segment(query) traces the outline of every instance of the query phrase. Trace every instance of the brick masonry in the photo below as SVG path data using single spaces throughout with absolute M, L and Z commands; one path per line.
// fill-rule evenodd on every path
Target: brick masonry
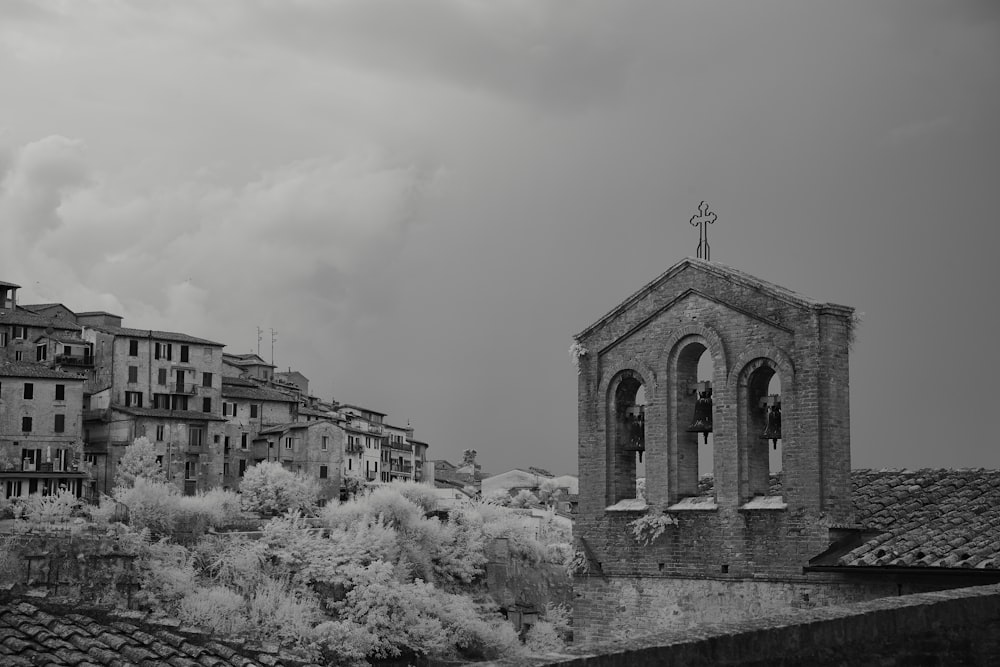
M 575 656 L 517 661 L 522 667 L 639 667 L 646 666 L 681 667 L 838 667 L 845 665 L 864 667 L 956 666 L 991 667 L 1000 663 L 1000 584 L 886 598 L 865 602 L 796 611 L 763 618 L 702 626 L 695 630 L 657 632 L 645 637 L 595 645 Z
M 803 574 L 803 566 L 829 546 L 838 527 L 852 525 L 850 468 L 848 352 L 853 313 L 849 307 L 816 302 L 723 265 L 685 258 L 575 338 L 588 352 L 580 358 L 578 387 L 580 502 L 575 534 L 591 561 L 591 575 L 576 580 L 575 634 L 583 644 L 606 635 L 609 625 L 644 628 L 689 627 L 692 618 L 739 619 L 760 609 L 786 608 L 805 596 L 836 601 L 874 598 L 873 592 L 822 592 L 809 586 L 825 586 L 831 579 Z M 697 434 L 685 432 L 694 404 L 687 385 L 696 379 L 698 358 L 705 349 L 713 360 L 714 501 L 683 511 L 675 503 L 697 493 Z M 635 454 L 624 450 L 615 404 L 616 394 L 630 376 L 639 380 L 646 391 L 645 452 L 647 506 L 623 511 L 609 508 L 634 494 Z M 746 506 L 752 498 L 768 495 L 767 442 L 759 439 L 757 402 L 771 374 L 778 373 L 782 388 L 782 497 L 769 507 Z M 632 537 L 627 524 L 643 516 L 666 514 L 676 520 L 652 545 L 642 545 Z M 678 594 L 704 599 L 694 606 L 672 601 Z M 708 602 L 735 595 L 727 604 Z

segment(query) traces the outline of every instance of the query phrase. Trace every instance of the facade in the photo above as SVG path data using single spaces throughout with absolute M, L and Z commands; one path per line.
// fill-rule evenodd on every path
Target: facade
M 20 497 L 35 493 L 47 495 L 65 487 L 79 497 L 87 492 L 87 474 L 83 459 L 81 421 L 84 379 L 79 376 L 48 368 L 35 363 L 9 362 L 0 364 L 0 490 L 5 498 Z
M 1000 581 L 1000 501 L 996 471 L 850 471 L 849 354 L 854 319 L 852 308 L 812 300 L 717 263 L 686 258 L 575 337 L 573 352 L 578 362 L 579 504 L 574 537 L 587 562 L 575 579 L 574 635 L 582 644 L 718 622 L 749 620 L 768 613 Z M 706 377 L 698 377 L 704 360 L 711 369 Z M 645 494 L 636 487 L 639 476 L 645 477 Z
M 320 488 L 320 506 L 340 498 L 342 463 L 346 438 L 345 431 L 329 421 L 303 422 L 299 421 L 263 428 L 254 444 L 254 456 L 257 461 L 278 461 L 288 470 L 316 478 Z
M 40 314 L 17 305 L 17 291 L 20 287 L 16 284 L 0 281 L 0 362 L 22 362 L 36 361 L 37 354 L 36 341 L 43 334 L 66 336 L 72 337 L 79 332 L 80 327 L 70 319 L 64 317 L 62 311 L 55 309 L 46 309 Z M 60 304 L 46 304 L 54 307 Z
M 124 450 L 137 437 L 144 436 L 152 441 L 160 453 L 167 477 L 188 495 L 222 485 L 223 474 L 222 363 L 222 344 L 181 333 L 127 328 L 105 324 L 93 323 L 84 327 L 81 336 L 93 349 L 94 367 L 88 382 L 89 405 L 85 417 L 86 452 L 97 470 L 95 489 L 109 494 L 113 485 L 113 472 Z
M 252 381 L 240 378 L 222 377 L 222 417 L 225 421 L 223 439 L 223 487 L 237 489 L 246 469 L 265 458 L 257 459 L 254 455 L 253 444 L 263 429 L 296 420 L 297 399 L 284 393 L 263 387 Z

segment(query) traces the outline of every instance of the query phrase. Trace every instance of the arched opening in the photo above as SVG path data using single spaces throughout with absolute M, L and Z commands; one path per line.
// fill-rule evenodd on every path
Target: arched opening
M 672 430 L 675 435 L 676 449 L 674 453 L 672 478 L 676 486 L 670 495 L 674 502 L 684 497 L 700 495 L 704 493 L 714 495 L 714 487 L 705 477 L 714 476 L 714 443 L 712 434 L 714 418 L 712 379 L 714 375 L 714 364 L 712 356 L 700 335 L 683 342 L 676 358 L 674 403 L 672 411 L 675 422 Z
M 756 496 L 780 496 L 780 474 L 782 469 L 781 430 L 781 380 L 772 362 L 763 358 L 747 376 L 746 389 L 742 397 L 745 402 L 742 412 L 746 416 L 741 446 L 743 462 L 746 469 L 744 499 L 748 500 Z
M 645 475 L 645 464 L 644 459 L 646 439 L 646 392 L 641 377 L 633 371 L 624 371 L 612 386 L 609 425 L 609 503 L 613 505 L 623 500 L 643 498 Z

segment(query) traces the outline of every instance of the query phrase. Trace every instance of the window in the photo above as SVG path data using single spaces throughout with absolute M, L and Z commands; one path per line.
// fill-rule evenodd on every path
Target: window
M 209 372 L 205 372 L 202 377 L 203 379 L 203 387 L 212 387 L 213 374 Z
M 142 407 L 142 392 L 126 391 L 125 394 L 125 405 L 131 407 Z
M 172 344 L 166 342 L 163 346 L 165 351 L 165 356 L 167 360 L 172 360 Z
M 33 383 L 25 382 L 23 390 L 23 399 L 33 399 Z
M 241 478 L 244 476 L 246 468 L 246 460 L 240 459 L 238 465 L 238 473 Z
M 242 433 L 241 436 L 241 449 L 247 450 L 248 446 L 248 434 L 246 433 Z
M 23 352 L 19 350 L 15 352 L 15 361 L 22 361 L 23 359 Z
M 162 424 L 158 424 L 156 427 L 156 441 L 164 441 L 164 436 L 165 426 Z
M 158 393 L 154 393 L 153 396 L 153 407 L 159 409 L 170 409 L 170 397 L 168 394 Z
M 97 454 L 83 454 L 83 462 L 86 464 L 96 465 L 97 461 Z
M 187 460 L 189 461 L 185 461 L 185 480 L 194 480 L 196 473 L 196 465 L 193 461 Z
M 154 345 L 154 359 L 160 359 L 161 357 L 161 345 L 158 341 Z
M 61 433 L 65 432 L 65 414 L 56 414 L 54 417 L 54 431 L 57 433 Z
M 157 384 L 163 386 L 167 385 L 168 381 L 168 377 L 167 369 L 163 368 L 159 368 L 157 372 Z
M 226 435 L 228 436 L 224 436 L 224 451 L 227 452 L 230 450 L 230 436 Z
M 210 397 L 203 397 L 203 402 L 202 411 L 208 413 L 212 411 L 212 402 Z
M 352 461 L 353 459 L 348 458 L 348 470 L 352 470 Z
M 0 332 L 0 347 L 6 347 L 8 343 L 8 333 L 6 332 Z
M 223 475 L 225 476 L 229 476 L 230 472 L 230 468 L 228 460 L 227 462 L 223 462 Z
M 293 449 L 293 438 L 291 437 L 286 437 L 285 440 L 285 450 L 289 450 Z
M 204 429 L 200 426 L 191 425 L 188 430 L 189 440 L 189 447 L 199 447 L 203 445 L 204 441 Z
M 47 344 L 41 344 L 36 347 L 36 361 L 47 361 Z
M 65 384 L 55 384 L 55 401 L 61 401 L 65 400 Z
M 128 366 L 128 383 L 138 383 L 138 374 L 139 368 L 136 366 Z
M 32 432 L 32 417 L 22 417 L 22 432 Z
M 328 476 L 328 467 L 325 465 L 321 465 L 319 468 L 319 478 L 322 479 L 326 479 Z
M 250 417 L 251 419 L 259 417 L 258 416 L 258 406 L 255 404 L 251 404 L 250 407 Z
M 128 356 L 134 357 L 138 356 L 139 341 L 134 339 L 129 341 L 129 351 Z
M 177 410 L 188 411 L 188 396 L 180 395 L 170 395 L 171 403 L 170 409 Z
M 180 345 L 180 362 L 185 363 L 189 362 L 189 345 Z
M 16 324 L 13 328 L 13 339 L 27 339 L 27 327 L 23 326 L 16 326 Z
M 327 451 L 328 449 L 329 441 L 329 437 L 327 436 L 322 436 L 321 445 L 321 450 L 323 451 Z

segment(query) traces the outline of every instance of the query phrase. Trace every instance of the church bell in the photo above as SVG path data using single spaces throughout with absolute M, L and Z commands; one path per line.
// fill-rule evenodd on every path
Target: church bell
M 686 430 L 687 432 L 702 433 L 706 444 L 708 441 L 708 434 L 713 431 L 712 422 L 712 390 L 710 382 L 704 381 L 689 386 L 690 390 L 697 395 L 692 423 Z
M 627 437 L 624 449 L 626 451 L 638 452 L 641 462 L 644 449 L 644 406 L 631 405 L 625 409 L 625 421 L 627 429 Z
M 765 411 L 765 426 L 760 439 L 770 439 L 775 450 L 777 447 L 777 440 L 782 438 L 781 429 L 781 404 L 780 395 L 770 395 L 761 399 L 760 405 Z

